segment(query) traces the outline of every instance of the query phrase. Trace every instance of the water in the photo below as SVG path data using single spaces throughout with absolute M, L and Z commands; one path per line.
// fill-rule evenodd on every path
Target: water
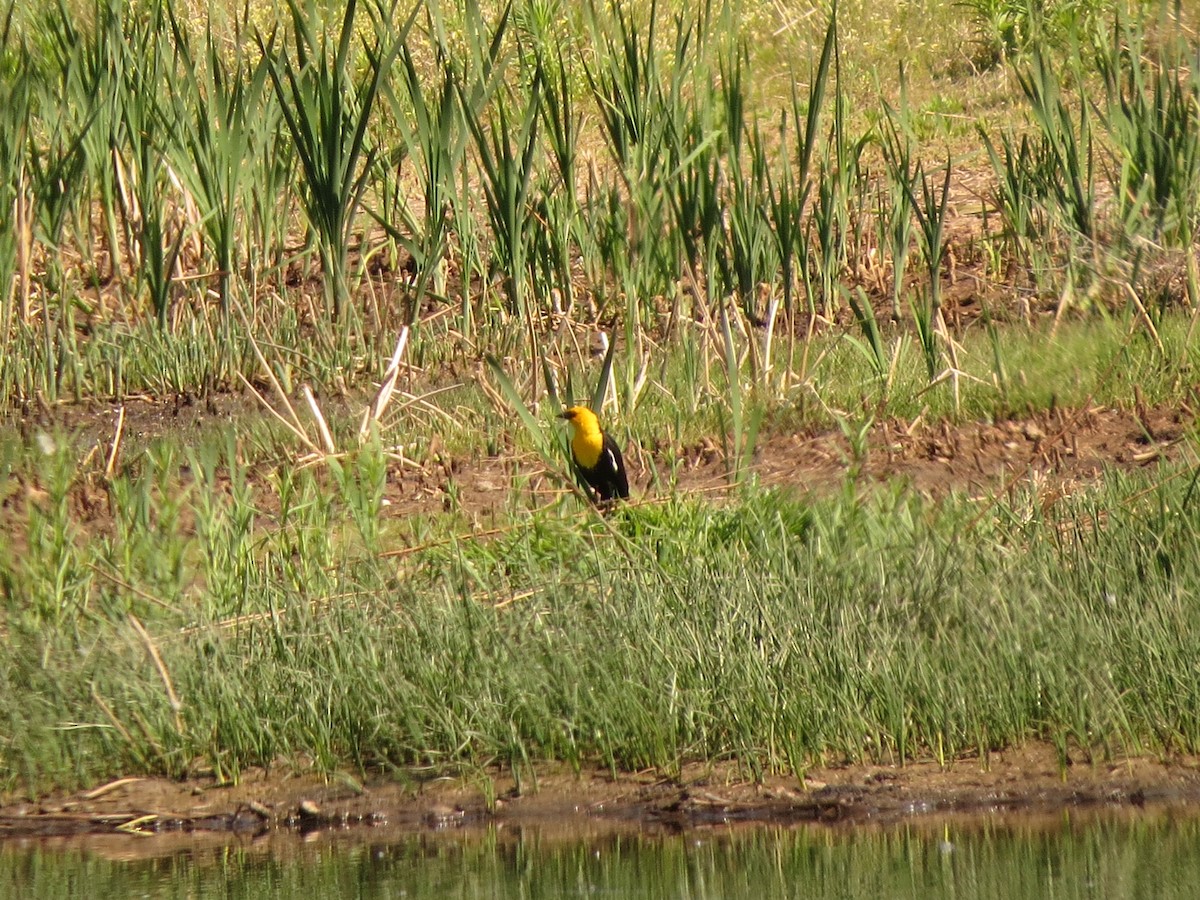
M 0 897 L 161 898 L 464 898 L 690 898 L 720 900 L 819 897 L 864 898 L 1190 898 L 1200 895 L 1200 819 L 1168 810 L 1154 812 L 1089 814 L 1067 811 L 1048 818 L 928 821 L 889 826 L 703 829 L 680 834 L 641 831 L 574 833 L 546 829 L 390 834 L 380 831 L 271 836 L 254 842 L 173 837 L 48 840 L 0 843 Z

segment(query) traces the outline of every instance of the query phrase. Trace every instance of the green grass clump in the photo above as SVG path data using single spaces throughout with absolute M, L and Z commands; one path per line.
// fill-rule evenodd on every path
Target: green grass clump
M 361 515 L 379 515 L 374 493 L 283 467 L 251 480 L 233 442 L 183 454 L 160 447 L 108 488 L 121 513 L 107 533 L 92 532 L 71 513 L 71 455 L 6 445 L 6 467 L 28 479 L 35 470 L 46 495 L 32 500 L 24 532 L 0 550 L 5 657 L 0 669 L 0 782 L 32 791 L 137 772 L 176 775 L 211 769 L 228 778 L 253 765 L 314 765 L 319 769 L 431 766 L 440 771 L 504 762 L 523 768 L 548 760 L 623 770 L 653 767 L 670 774 L 689 761 L 737 760 L 749 775 L 834 762 L 979 755 L 1035 738 L 1053 741 L 1063 755 L 1194 752 L 1200 745 L 1200 690 L 1193 688 L 1195 597 L 1186 587 L 1200 577 L 1194 474 L 1182 470 L 1110 475 L 1051 502 L 1031 486 L 988 501 L 953 495 L 937 503 L 897 487 L 862 495 L 851 486 L 824 498 L 807 498 L 745 485 L 724 504 L 679 496 L 594 519 L 569 498 L 477 538 L 445 519 L 400 558 L 374 552 L 413 539 L 405 522 L 363 529 Z M 369 487 L 372 463 L 366 451 L 346 472 Z

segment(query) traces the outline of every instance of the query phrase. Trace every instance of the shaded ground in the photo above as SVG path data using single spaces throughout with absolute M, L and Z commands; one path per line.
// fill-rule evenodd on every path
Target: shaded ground
M 1148 758 L 1062 765 L 1051 747 L 1034 745 L 977 759 L 950 761 L 945 767 L 926 761 L 906 765 L 835 767 L 811 771 L 803 782 L 793 777 L 771 777 L 756 785 L 731 765 L 691 767 L 675 780 L 631 773 L 614 779 L 603 773 L 567 774 L 544 771 L 533 785 L 527 776 L 520 789 L 508 773 L 489 772 L 461 778 L 440 778 L 421 783 L 381 779 L 360 784 L 350 776 L 328 780 L 250 772 L 237 785 L 222 785 L 206 778 L 177 782 L 155 779 L 123 779 L 87 792 L 49 797 L 41 801 L 0 803 L 0 838 L 87 835 L 173 835 L 303 833 L 372 829 L 399 834 L 479 828 L 565 830 L 576 836 L 596 836 L 633 829 L 644 832 L 750 824 L 791 825 L 817 822 L 831 827 L 952 816 L 1032 815 L 1062 808 L 1113 809 L 1200 803 L 1200 759 L 1184 758 L 1161 761 Z

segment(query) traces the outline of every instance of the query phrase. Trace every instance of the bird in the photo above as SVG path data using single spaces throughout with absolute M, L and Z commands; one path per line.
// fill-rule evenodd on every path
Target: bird
M 601 429 L 597 416 L 588 407 L 576 405 L 566 408 L 559 416 L 569 423 L 571 430 L 570 448 L 575 470 L 579 478 L 587 487 L 589 495 L 594 501 L 602 505 L 613 502 L 616 498 L 627 499 L 629 495 L 628 479 L 620 449 L 612 437 Z

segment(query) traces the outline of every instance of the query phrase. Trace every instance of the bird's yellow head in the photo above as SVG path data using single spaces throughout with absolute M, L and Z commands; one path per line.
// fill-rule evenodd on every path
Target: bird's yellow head
M 588 407 L 577 405 L 566 408 L 559 416 L 568 421 L 572 428 L 572 433 L 600 431 L 598 418 Z
M 584 406 L 577 405 L 566 408 L 559 416 L 567 421 L 571 427 L 571 438 L 572 450 L 576 460 L 586 467 L 594 466 L 600 455 L 603 445 L 603 436 L 597 416 L 592 410 Z

